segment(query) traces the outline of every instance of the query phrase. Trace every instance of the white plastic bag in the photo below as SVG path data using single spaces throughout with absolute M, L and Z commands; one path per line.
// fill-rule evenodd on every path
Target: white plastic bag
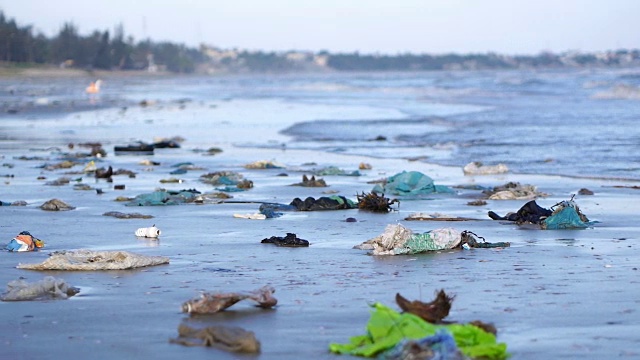
M 153 225 L 152 227 L 140 228 L 135 231 L 135 235 L 139 237 L 157 238 L 161 235 L 161 231 Z

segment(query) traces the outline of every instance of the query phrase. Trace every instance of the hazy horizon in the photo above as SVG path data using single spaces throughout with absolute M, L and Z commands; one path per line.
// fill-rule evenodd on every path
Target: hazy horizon
M 590 52 L 640 47 L 634 20 L 640 12 L 640 2 L 631 0 L 593 1 L 570 0 L 559 2 L 543 0 L 534 3 L 499 0 L 476 1 L 468 0 L 431 1 L 401 0 L 391 3 L 378 0 L 364 1 L 334 0 L 301 2 L 293 0 L 275 0 L 268 2 L 241 0 L 230 3 L 216 3 L 204 0 L 162 0 L 146 3 L 117 0 L 106 2 L 94 2 L 75 0 L 59 0 L 54 4 L 40 0 L 23 0 L 0 5 L 6 16 L 15 19 L 20 26 L 32 25 L 36 33 L 41 32 L 50 37 L 56 35 L 66 21 L 76 25 L 80 34 L 87 35 L 95 30 L 112 32 L 118 24 L 122 24 L 126 33 L 138 41 L 148 38 L 154 41 L 169 41 L 194 46 L 202 43 L 226 49 L 233 48 L 268 51 L 328 51 L 334 53 L 379 53 L 383 54 L 416 53 L 471 53 L 536 54 L 545 51 L 557 52 L 578 51 Z M 47 11 L 35 11 L 39 7 Z

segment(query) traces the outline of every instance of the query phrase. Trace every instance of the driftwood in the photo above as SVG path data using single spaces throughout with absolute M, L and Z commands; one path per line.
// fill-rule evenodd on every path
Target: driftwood
M 198 298 L 187 301 L 182 306 L 182 312 L 201 314 L 216 313 L 225 309 L 244 299 L 249 299 L 255 301 L 258 307 L 267 308 L 271 308 L 277 304 L 277 299 L 271 295 L 276 291 L 273 287 L 267 285 L 254 291 L 242 293 L 204 293 Z

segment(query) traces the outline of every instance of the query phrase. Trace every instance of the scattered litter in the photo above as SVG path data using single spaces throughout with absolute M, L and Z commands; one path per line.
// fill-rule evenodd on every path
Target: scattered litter
M 381 357 L 385 360 L 429 359 L 465 360 L 468 359 L 459 349 L 454 338 L 447 330 L 440 329 L 433 335 L 425 337 L 421 339 L 403 339 L 391 349 L 384 352 Z
M 416 171 L 411 171 L 409 172 L 403 171 L 384 180 L 384 184 L 376 184 L 372 191 L 377 193 L 388 194 L 411 197 L 420 195 L 438 193 L 453 193 L 453 191 L 448 187 L 440 185 L 435 185 L 432 179 L 428 176 Z
M 548 209 L 543 208 L 538 205 L 535 200 L 531 200 L 524 205 L 515 213 L 511 212 L 502 217 L 492 211 L 487 212 L 489 217 L 494 220 L 502 220 L 513 221 L 519 224 L 529 223 L 534 224 L 539 224 L 541 220 L 551 215 L 552 211 Z
M 359 171 L 355 170 L 350 172 L 343 169 L 341 169 L 335 166 L 330 166 L 318 169 L 314 169 L 313 172 L 315 175 L 322 176 L 359 176 L 361 175 Z
M 282 211 L 298 211 L 298 208 L 292 205 L 275 203 L 262 203 L 259 208 L 259 212 L 264 215 L 268 218 L 275 218 L 279 217 L 283 215 Z
M 429 214 L 418 212 L 419 213 L 414 213 L 405 218 L 404 220 L 411 221 L 464 221 L 479 220 L 477 219 L 461 217 L 437 213 Z
M 139 228 L 135 231 L 135 235 L 138 237 L 157 238 L 161 235 L 161 231 L 154 225 L 151 227 Z
M 102 178 L 107 179 L 111 178 L 114 174 L 112 166 L 109 166 L 107 169 L 103 168 L 96 169 L 95 172 L 95 178 Z
M 561 202 L 551 207 L 554 212 L 540 223 L 541 229 L 567 229 L 586 228 L 593 224 L 580 210 L 577 204 L 574 202 L 572 196 L 571 200 Z
M 156 148 L 180 148 L 181 146 L 178 141 L 176 141 L 172 139 L 159 139 L 153 143 L 153 147 Z
M 187 169 L 179 168 L 175 170 L 174 170 L 169 173 L 171 175 L 182 175 L 187 173 L 188 172 Z
M 313 187 L 327 187 L 325 180 L 321 179 L 322 178 L 316 179 L 313 175 L 310 180 L 307 176 L 308 175 L 303 175 L 302 180 L 302 182 L 298 183 L 292 184 L 292 186 Z
M 359 165 L 359 170 L 371 170 L 372 168 L 372 166 L 371 165 L 367 163 L 361 162 Z
M 273 308 L 277 303 L 277 299 L 272 296 L 276 289 L 271 286 L 267 285 L 256 290 L 248 292 L 220 293 L 204 293 L 199 297 L 183 303 L 182 308 L 182 312 L 193 314 L 208 314 L 220 312 L 242 300 L 248 299 L 256 302 L 258 307 L 265 308 Z
M 146 159 L 139 162 L 140 165 L 149 166 L 157 166 L 161 165 L 161 163 L 156 161 L 148 160 L 150 159 Z
M 169 340 L 170 343 L 180 344 L 187 346 L 195 346 L 214 347 L 228 352 L 251 353 L 260 353 L 260 343 L 256 338 L 254 333 L 238 327 L 212 326 L 200 329 L 193 328 L 182 323 L 178 328 L 178 338 Z
M 540 207 L 534 200 L 529 201 L 519 209 L 516 213 L 510 212 L 504 216 L 500 216 L 492 211 L 488 211 L 488 216 L 494 220 L 501 220 L 512 221 L 519 225 L 526 224 L 535 224 L 540 225 L 541 229 L 567 229 L 586 228 L 595 223 L 589 221 L 587 217 L 580 211 L 572 196 L 570 200 L 557 203 L 549 209 Z
M 590 190 L 585 188 L 581 188 L 578 192 L 578 195 L 594 195 L 594 192 Z
M 251 180 L 245 179 L 236 184 L 236 185 L 238 189 L 248 189 L 253 188 L 253 183 Z
M 357 203 L 343 196 L 332 195 L 334 196 L 322 197 L 316 199 L 312 197 L 307 197 L 304 201 L 299 198 L 295 198 L 289 205 L 293 206 L 300 211 L 310 211 L 331 210 L 350 209 L 354 209 L 358 207 Z
M 70 183 L 71 179 L 67 177 L 60 177 L 58 179 L 46 182 L 45 185 L 52 186 L 61 186 L 66 185 Z
M 231 171 L 217 171 L 219 172 L 208 173 L 200 176 L 200 181 L 208 184 L 215 185 L 235 185 L 243 179 L 243 175 L 239 173 Z
M 281 164 L 274 161 L 273 161 L 259 160 L 261 161 L 256 161 L 252 163 L 246 164 L 244 167 L 248 169 L 277 169 L 284 168 L 284 165 Z
M 164 179 L 160 179 L 159 182 L 162 183 L 180 183 L 184 182 L 182 180 L 177 178 L 171 177 L 172 178 Z
M 510 182 L 503 185 L 495 187 L 491 190 L 486 190 L 482 192 L 491 200 L 528 200 L 548 196 L 548 194 L 542 192 L 538 192 L 536 186 L 526 184 L 522 185 L 516 182 Z
M 98 169 L 97 168 L 95 162 L 95 161 L 91 160 L 93 161 L 91 161 L 85 165 L 83 172 L 87 173 L 94 172 Z
M 292 233 L 287 233 L 285 237 L 281 237 L 271 236 L 273 237 L 263 239 L 260 243 L 271 243 L 277 246 L 286 247 L 307 247 L 310 245 L 309 241 L 302 239 L 298 238 L 296 234 Z
M 314 174 L 320 176 L 361 176 L 361 173 L 357 170 L 356 170 L 349 172 L 334 166 L 330 166 L 325 168 L 317 170 L 314 171 Z
M 102 215 L 105 216 L 110 216 L 121 219 L 149 219 L 154 217 L 152 215 L 148 215 L 137 213 L 125 213 L 114 211 L 110 211 L 112 212 L 107 212 Z
M 447 295 L 444 290 L 440 290 L 436 295 L 435 299 L 429 303 L 425 303 L 419 300 L 411 301 L 408 300 L 398 293 L 396 295 L 396 301 L 399 307 L 405 312 L 411 313 L 430 323 L 437 324 L 442 323 L 444 318 L 448 316 L 449 314 L 454 296 Z
M 487 205 L 487 202 L 483 200 L 475 200 L 467 203 L 467 205 L 472 206 L 482 206 Z
M 396 359 L 461 359 L 465 358 L 447 357 L 442 358 L 428 357 L 424 354 L 418 357 L 397 357 L 392 354 L 402 351 L 402 348 L 394 348 L 404 340 L 411 339 L 423 339 L 437 334 L 441 331 L 446 331 L 454 338 L 459 350 L 467 357 L 497 360 L 502 360 L 509 357 L 506 344 L 497 342 L 495 335 L 473 324 L 453 324 L 439 325 L 430 323 L 411 313 L 399 313 L 380 303 L 371 304 L 373 310 L 366 326 L 366 333 L 362 335 L 351 337 L 351 342 L 344 344 L 333 343 L 329 344 L 330 351 L 334 353 L 368 357 L 385 356 L 385 351 L 392 351 L 387 358 Z
M 23 280 L 15 280 L 8 283 L 7 290 L 0 299 L 3 301 L 27 301 L 38 300 L 61 299 L 66 299 L 79 293 L 80 289 L 68 285 L 63 279 L 55 278 L 51 276 L 47 276 L 42 280 L 33 283 L 29 283 Z
M 386 227 L 384 232 L 378 236 L 365 242 L 357 247 L 360 249 L 373 250 L 373 255 L 387 255 L 414 254 L 429 251 L 434 251 L 454 248 L 460 244 L 461 238 L 461 232 L 451 228 L 446 228 L 434 230 L 421 234 L 414 234 L 413 231 L 400 224 L 391 224 Z
M 487 243 L 482 237 L 482 242 L 475 241 L 475 234 L 471 232 L 467 231 L 460 232 L 452 228 L 444 228 L 432 230 L 424 233 L 414 234 L 413 231 L 400 224 L 388 224 L 383 233 L 376 237 L 354 247 L 354 248 L 364 250 L 373 250 L 373 255 L 391 255 L 412 254 L 458 248 L 464 244 L 468 244 L 470 247 L 487 248 L 507 247 L 511 244 L 507 242 Z
M 358 205 L 359 210 L 366 210 L 374 212 L 381 212 L 386 213 L 392 211 L 391 206 L 395 203 L 399 204 L 399 200 L 395 199 L 391 200 L 388 198 L 384 197 L 384 194 L 380 195 L 374 192 L 369 193 L 365 194 L 364 191 L 361 195 L 357 195 Z
M 215 147 L 212 147 L 206 150 L 199 149 L 195 149 L 192 151 L 203 153 L 204 156 L 212 156 L 223 152 L 223 150 L 219 148 Z
M 506 173 L 509 171 L 508 167 L 504 164 L 500 163 L 496 165 L 484 165 L 483 163 L 475 161 L 477 162 L 472 162 L 468 164 L 463 167 L 463 173 L 466 175 L 489 175 Z
M 47 211 L 66 211 L 75 209 L 75 207 L 69 205 L 62 201 L 58 199 L 53 199 L 43 203 L 40 207 L 41 209 Z
M 227 185 L 223 188 L 216 188 L 216 190 L 228 192 L 232 192 L 243 191 L 249 189 L 253 187 L 253 182 L 247 179 L 244 179 L 242 175 L 236 172 L 228 171 L 221 171 L 205 174 L 200 176 L 200 181 L 208 184 L 215 185 Z
M 268 217 L 266 215 L 261 213 L 245 214 L 236 214 L 238 213 L 234 214 L 233 215 L 234 218 L 239 218 L 255 220 L 264 220 Z
M 20 264 L 16 267 L 20 269 L 39 270 L 77 270 L 81 271 L 90 270 L 123 270 L 165 264 L 169 264 L 169 258 L 160 256 L 145 256 L 123 251 L 94 251 L 82 249 L 74 251 L 61 251 L 50 254 L 50 257 L 40 264 Z
M 154 155 L 154 145 L 150 144 L 140 141 L 134 143 L 129 145 L 119 146 L 114 146 L 114 151 L 115 155 L 124 155 L 128 154 L 137 155 Z
M 51 165 L 44 165 L 43 169 L 47 170 L 51 170 L 49 171 L 60 169 L 68 169 L 73 167 L 79 163 L 76 163 L 76 162 L 68 160 L 64 160 L 64 161 Z
M 27 204 L 27 202 L 23 200 L 17 200 L 19 201 L 9 202 L 0 201 L 0 206 L 26 206 Z
M 5 250 L 12 252 L 22 252 L 35 251 L 40 248 L 44 247 L 44 241 L 33 236 L 27 231 L 22 231 L 15 237 L 6 245 Z
M 115 198 L 114 201 L 119 202 L 128 202 L 133 200 L 134 198 L 123 196 L 119 196 Z M 98 193 L 98 194 L 102 194 L 104 192 L 100 189 L 96 189 Z
M 79 190 L 83 191 L 94 190 L 92 189 L 94 188 L 87 184 L 82 184 L 83 183 L 79 184 L 74 184 L 73 189 L 75 190 Z
M 158 190 L 151 193 L 138 195 L 125 206 L 152 206 L 175 205 L 191 203 L 195 202 L 197 196 L 201 193 L 194 189 L 183 190 L 185 189 L 178 191 Z

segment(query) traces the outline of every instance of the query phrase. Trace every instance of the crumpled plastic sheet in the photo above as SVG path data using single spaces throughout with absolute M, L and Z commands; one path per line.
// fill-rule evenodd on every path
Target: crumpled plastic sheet
M 165 264 L 169 264 L 169 258 L 161 256 L 148 256 L 136 254 L 124 251 L 95 251 L 82 249 L 74 251 L 64 251 L 52 253 L 51 256 L 40 264 L 20 264 L 16 267 L 20 269 L 39 270 L 77 270 L 81 271 L 106 270 L 123 270 Z
M 365 242 L 357 247 L 359 249 L 373 249 L 373 255 L 387 255 L 414 254 L 429 251 L 434 251 L 454 248 L 460 244 L 461 238 L 461 233 L 453 228 L 442 228 L 419 234 L 414 234 L 412 230 L 407 228 L 400 224 L 388 224 L 383 233 L 376 237 Z
M 588 218 L 582 213 L 577 205 L 574 201 L 562 201 L 550 216 L 540 222 L 541 229 L 553 230 L 564 229 L 582 229 L 591 226 L 595 222 L 590 222 Z
M 196 197 L 201 193 L 194 189 L 192 190 L 170 191 L 161 190 L 150 193 L 137 195 L 133 200 L 126 204 L 126 206 L 152 206 L 175 205 L 190 203 L 195 202 Z
M 380 357 L 383 360 L 398 360 L 417 359 L 440 360 L 469 360 L 469 358 L 462 353 L 458 347 L 453 336 L 447 330 L 440 329 L 433 335 L 425 337 L 421 339 L 404 339 L 398 343 L 391 349 L 383 353 Z
M 491 190 L 484 192 L 490 200 L 528 200 L 547 196 L 549 194 L 538 191 L 536 186 L 528 184 L 523 184 L 511 182 L 495 187 Z
M 404 171 L 386 179 L 386 184 L 383 186 L 379 184 L 375 185 L 371 192 L 411 197 L 428 194 L 439 193 L 453 193 L 453 191 L 448 187 L 440 185 L 435 185 L 433 179 L 423 173 L 416 171 Z
M 23 280 L 15 280 L 8 283 L 7 288 L 7 292 L 0 297 L 1 301 L 30 301 L 37 300 L 60 299 L 66 299 L 77 294 L 80 289 L 68 285 L 63 279 L 55 278 L 51 276 L 47 276 L 42 280 L 33 283 L 29 283 Z
M 483 163 L 475 161 L 477 162 L 472 162 L 468 164 L 463 167 L 463 171 L 464 175 L 485 175 L 500 174 L 505 173 L 509 171 L 507 165 L 500 163 L 496 165 L 484 165 Z
M 169 339 L 170 343 L 174 343 L 189 346 L 198 346 L 213 347 L 230 352 L 247 353 L 260 353 L 260 343 L 256 338 L 254 333 L 237 327 L 211 326 L 201 329 L 194 328 L 184 324 L 180 324 L 178 328 L 179 337 L 175 339 Z

